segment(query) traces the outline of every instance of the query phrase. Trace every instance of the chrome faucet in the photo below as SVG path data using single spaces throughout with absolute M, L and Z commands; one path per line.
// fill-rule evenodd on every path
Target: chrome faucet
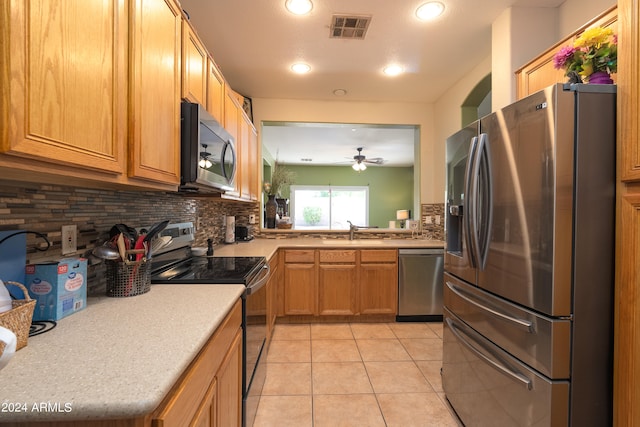
M 350 224 L 349 233 L 349 240 L 354 240 L 354 236 L 356 231 L 358 230 L 358 226 L 355 225 L 348 220 L 346 221 Z

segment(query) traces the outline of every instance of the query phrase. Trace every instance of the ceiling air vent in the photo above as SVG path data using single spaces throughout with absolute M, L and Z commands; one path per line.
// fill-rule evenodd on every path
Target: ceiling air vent
M 330 38 L 355 39 L 364 39 L 368 27 L 371 20 L 371 16 L 359 15 L 333 15 L 330 30 Z

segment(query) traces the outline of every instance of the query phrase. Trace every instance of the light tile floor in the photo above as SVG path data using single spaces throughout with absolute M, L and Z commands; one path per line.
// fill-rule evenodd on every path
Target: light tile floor
M 267 358 L 267 376 L 253 427 L 277 426 L 310 427 L 366 426 L 431 427 L 461 426 L 445 399 L 441 386 L 440 371 L 442 356 L 442 323 L 346 323 L 342 324 L 277 324 Z

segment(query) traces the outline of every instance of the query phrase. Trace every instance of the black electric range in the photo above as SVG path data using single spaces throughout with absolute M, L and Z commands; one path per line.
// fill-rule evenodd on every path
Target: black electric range
M 211 257 L 193 256 L 190 247 L 184 246 L 154 255 L 151 261 L 151 285 L 171 285 L 190 284 L 209 285 L 244 284 L 246 289 L 242 296 L 243 362 L 242 376 L 243 386 L 243 426 L 252 425 L 266 375 L 265 354 L 267 320 L 265 311 L 267 296 L 265 285 L 269 278 L 270 272 L 265 257 Z

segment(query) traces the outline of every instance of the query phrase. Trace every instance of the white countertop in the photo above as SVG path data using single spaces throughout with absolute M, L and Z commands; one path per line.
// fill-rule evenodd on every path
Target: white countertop
M 357 238 L 351 241 L 343 238 L 326 238 L 300 237 L 298 238 L 272 239 L 268 238 L 256 238 L 248 242 L 238 242 L 231 244 L 223 244 L 215 246 L 214 251 L 214 256 L 264 256 L 268 259 L 280 248 L 291 248 L 295 249 L 316 248 L 333 248 L 375 249 L 396 248 L 444 248 L 446 242 L 438 240 L 418 239 L 361 239 Z
M 87 309 L 60 320 L 54 330 L 29 338 L 28 345 L 17 352 L 9 363 L 0 373 L 0 421 L 74 420 L 100 418 L 105 419 L 135 417 L 150 413 L 156 408 L 229 312 L 244 290 L 242 285 L 153 285 L 148 293 L 130 298 L 89 298 Z M 37 412 L 41 404 L 50 409 Z

